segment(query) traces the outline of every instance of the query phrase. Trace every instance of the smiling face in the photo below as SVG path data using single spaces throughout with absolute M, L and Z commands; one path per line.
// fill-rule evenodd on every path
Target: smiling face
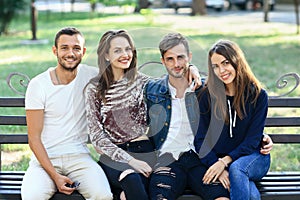
M 182 44 L 181 44 L 174 46 L 175 47 L 169 49 L 164 53 L 163 58 L 161 58 L 162 63 L 164 64 L 170 76 L 170 78 L 182 78 L 185 76 L 188 69 L 190 58 L 191 60 L 191 54 L 188 54 L 186 49 L 184 45 Z
M 57 47 L 53 46 L 52 48 L 53 52 L 57 57 L 58 62 L 58 66 L 60 66 L 64 69 L 68 71 L 74 71 L 80 63 L 84 54 L 85 54 L 86 49 L 84 46 L 84 40 L 82 36 L 78 34 L 70 35 L 62 34 L 59 38 L 57 42 Z
M 213 53 L 210 59 L 211 59 L 211 65 L 216 76 L 225 84 L 226 88 L 226 90 L 231 91 L 233 91 L 234 87 L 234 83 L 233 82 L 236 77 L 236 71 L 235 69 L 227 59 L 223 56 L 219 54 L 215 53 Z
M 119 36 L 121 37 L 116 37 L 111 40 L 110 44 L 110 48 L 108 52 L 105 57 L 110 63 L 115 77 L 117 77 L 124 74 L 124 70 L 129 68 L 132 60 L 133 55 L 133 51 L 131 46 L 130 45 L 130 44 L 126 38 Z

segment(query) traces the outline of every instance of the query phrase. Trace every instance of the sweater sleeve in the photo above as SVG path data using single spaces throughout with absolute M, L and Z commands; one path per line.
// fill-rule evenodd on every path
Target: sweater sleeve
M 250 105 L 251 107 L 252 114 L 246 129 L 245 138 L 242 143 L 241 143 L 232 151 L 228 154 L 233 160 L 233 161 L 244 155 L 248 155 L 256 151 L 260 144 L 261 139 L 263 135 L 263 132 L 267 115 L 268 109 L 268 96 L 265 90 L 261 90 L 261 92 L 259 96 L 255 105 Z
M 199 98 L 199 103 L 200 117 L 198 129 L 194 142 L 196 152 L 197 152 L 202 163 L 208 167 L 215 163 L 218 159 L 217 155 L 216 154 L 213 150 L 214 145 L 216 142 L 211 135 L 213 132 L 217 132 L 220 133 L 220 131 L 213 131 L 211 130 L 215 127 L 211 126 L 210 127 L 211 117 L 210 101 L 209 97 L 207 89 L 206 91 L 202 92 Z
M 127 152 L 120 148 L 116 145 L 110 140 L 110 136 L 104 128 L 102 123 L 102 116 L 100 112 L 100 100 L 97 100 L 96 95 L 96 90 L 94 85 L 90 84 L 86 86 L 85 93 L 86 115 L 87 117 L 88 127 L 90 139 L 94 147 L 99 154 L 104 154 L 111 158 L 112 160 L 125 163 L 127 163 L 133 158 Z

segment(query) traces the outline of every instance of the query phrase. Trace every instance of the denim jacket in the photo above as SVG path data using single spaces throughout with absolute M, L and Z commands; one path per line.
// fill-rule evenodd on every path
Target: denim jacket
M 147 121 L 149 126 L 149 130 L 148 135 L 150 139 L 154 146 L 155 150 L 159 150 L 166 139 L 169 129 L 170 122 L 171 118 L 171 110 L 172 108 L 171 101 L 172 103 L 171 96 L 168 85 L 168 74 L 164 77 L 159 79 L 151 80 L 146 84 L 144 91 L 144 99 L 146 103 L 147 107 Z M 185 94 L 185 103 L 190 124 L 192 130 L 195 136 L 198 128 L 199 120 L 199 108 L 196 94 L 198 94 L 201 88 L 201 87 L 194 92 L 189 92 Z

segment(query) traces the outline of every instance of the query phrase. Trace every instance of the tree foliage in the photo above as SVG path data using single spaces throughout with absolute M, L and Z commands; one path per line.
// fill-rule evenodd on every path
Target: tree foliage
M 26 0 L 0 0 L 0 35 L 9 33 L 8 32 L 8 30 L 9 24 L 19 11 L 25 10 L 28 3 Z

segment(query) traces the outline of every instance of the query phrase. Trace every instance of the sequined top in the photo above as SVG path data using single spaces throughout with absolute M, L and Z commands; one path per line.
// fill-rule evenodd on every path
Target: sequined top
M 112 84 L 106 94 L 106 101 L 105 103 L 97 97 L 96 85 L 91 83 L 87 85 L 85 92 L 86 110 L 90 140 L 98 153 L 107 155 L 113 160 L 126 163 L 133 158 L 128 153 L 116 145 L 133 140 L 145 134 L 147 129 L 146 122 L 146 107 L 143 101 L 143 89 L 146 82 L 148 81 L 149 77 L 141 73 L 138 73 L 135 81 L 130 84 L 126 77 Z

